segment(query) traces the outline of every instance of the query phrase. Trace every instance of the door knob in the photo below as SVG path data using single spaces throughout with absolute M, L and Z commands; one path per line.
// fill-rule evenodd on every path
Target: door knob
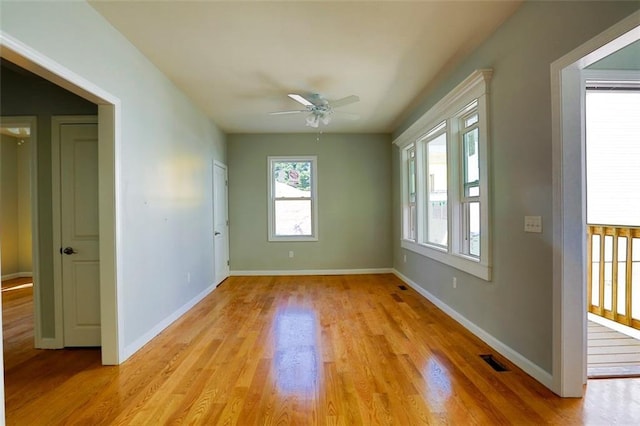
M 67 255 L 75 254 L 78 252 L 71 247 L 67 247 L 63 249 L 61 249 L 61 252 Z
M 214 233 L 214 237 L 215 236 L 221 235 L 221 233 L 217 231 L 215 231 Z

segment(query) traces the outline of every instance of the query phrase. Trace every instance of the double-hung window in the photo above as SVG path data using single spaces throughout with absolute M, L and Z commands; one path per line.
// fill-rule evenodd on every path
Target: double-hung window
M 488 84 L 491 74 L 491 70 L 477 70 L 437 103 L 393 142 L 401 148 L 403 230 L 402 247 L 488 280 L 491 275 L 489 230 L 488 179 L 489 171 L 488 156 Z
M 269 185 L 268 192 L 269 196 L 268 213 L 269 241 L 317 241 L 317 171 L 317 158 L 313 156 L 301 156 L 299 157 L 268 157 Z

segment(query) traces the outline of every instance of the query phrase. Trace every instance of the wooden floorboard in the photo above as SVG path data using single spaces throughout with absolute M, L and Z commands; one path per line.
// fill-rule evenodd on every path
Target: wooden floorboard
M 412 289 L 400 290 L 401 281 L 392 275 L 360 275 L 356 276 L 230 277 L 225 283 L 120 366 L 101 366 L 99 349 L 32 350 L 32 290 L 28 287 L 3 293 L 3 312 L 5 345 L 6 419 L 8 425 L 161 425 L 165 424 L 310 425 L 390 425 L 447 424 L 457 425 L 532 424 L 640 424 L 640 379 L 590 381 L 583 399 L 561 399 L 492 350 Z M 510 371 L 496 372 L 478 355 L 491 353 Z
M 587 329 L 588 335 L 588 348 L 587 352 L 588 378 L 635 377 L 640 377 L 640 341 L 614 330 L 613 330 L 589 320 Z

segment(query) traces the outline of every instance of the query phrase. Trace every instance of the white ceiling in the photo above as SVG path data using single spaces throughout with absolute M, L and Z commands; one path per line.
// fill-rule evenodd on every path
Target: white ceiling
M 390 132 L 416 103 L 431 83 L 473 50 L 516 10 L 521 1 L 350 1 L 173 1 L 94 1 L 90 4 L 109 21 L 213 119 L 224 132 L 231 133 L 312 132 L 318 131 L 305 126 L 304 114 L 269 116 L 271 111 L 298 109 L 300 105 L 287 97 L 288 93 L 318 93 L 331 100 L 354 94 L 360 96 L 361 101 L 341 109 L 361 116 L 357 121 L 342 120 L 336 115 L 330 124 L 319 129 L 328 132 Z

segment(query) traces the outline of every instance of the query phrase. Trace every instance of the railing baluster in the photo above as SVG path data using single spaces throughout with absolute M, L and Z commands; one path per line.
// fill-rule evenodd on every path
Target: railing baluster
M 593 280 L 593 244 L 594 226 L 587 226 L 587 312 L 593 312 L 592 305 L 593 307 L 593 288 L 592 284 Z
M 605 316 L 604 304 L 605 294 L 604 292 L 605 288 L 604 282 L 605 274 L 604 276 L 605 266 L 605 239 L 606 231 L 603 226 L 602 233 L 600 239 L 599 264 L 599 295 L 600 293 L 599 302 L 599 315 Z
M 587 263 L 588 267 L 587 276 L 587 303 L 589 312 L 608 318 L 627 326 L 640 329 L 640 315 L 633 316 L 633 278 L 634 273 L 633 262 L 634 238 L 636 242 L 636 252 L 640 247 L 640 227 L 626 227 L 595 225 L 587 225 Z M 606 293 L 605 278 L 611 278 L 610 294 Z M 606 236 L 610 240 L 612 252 L 608 256 L 605 250 L 608 245 Z M 611 264 L 611 271 L 609 274 L 606 264 L 608 260 Z M 604 303 L 607 298 L 611 300 L 610 309 L 607 309 L 608 302 Z M 640 306 L 636 306 L 636 313 L 640 311 Z M 597 294 L 593 293 L 596 284 Z M 596 248 L 596 259 L 593 253 Z M 596 262 L 598 267 L 594 272 Z M 640 292 L 640 286 L 635 290 Z M 594 279 L 598 280 L 594 284 Z M 597 300 L 593 297 L 597 295 Z
M 625 325 L 629 326 L 633 325 L 631 320 L 632 316 L 632 260 L 632 246 L 633 236 L 630 231 L 627 236 L 626 264 L 626 303 L 626 307 L 625 311 L 626 317 Z
M 613 228 L 612 259 L 612 264 L 611 266 L 612 270 L 611 274 L 612 280 L 612 289 L 611 287 L 612 295 L 612 316 L 614 320 L 617 320 L 618 314 L 617 304 L 618 290 L 618 228 Z

